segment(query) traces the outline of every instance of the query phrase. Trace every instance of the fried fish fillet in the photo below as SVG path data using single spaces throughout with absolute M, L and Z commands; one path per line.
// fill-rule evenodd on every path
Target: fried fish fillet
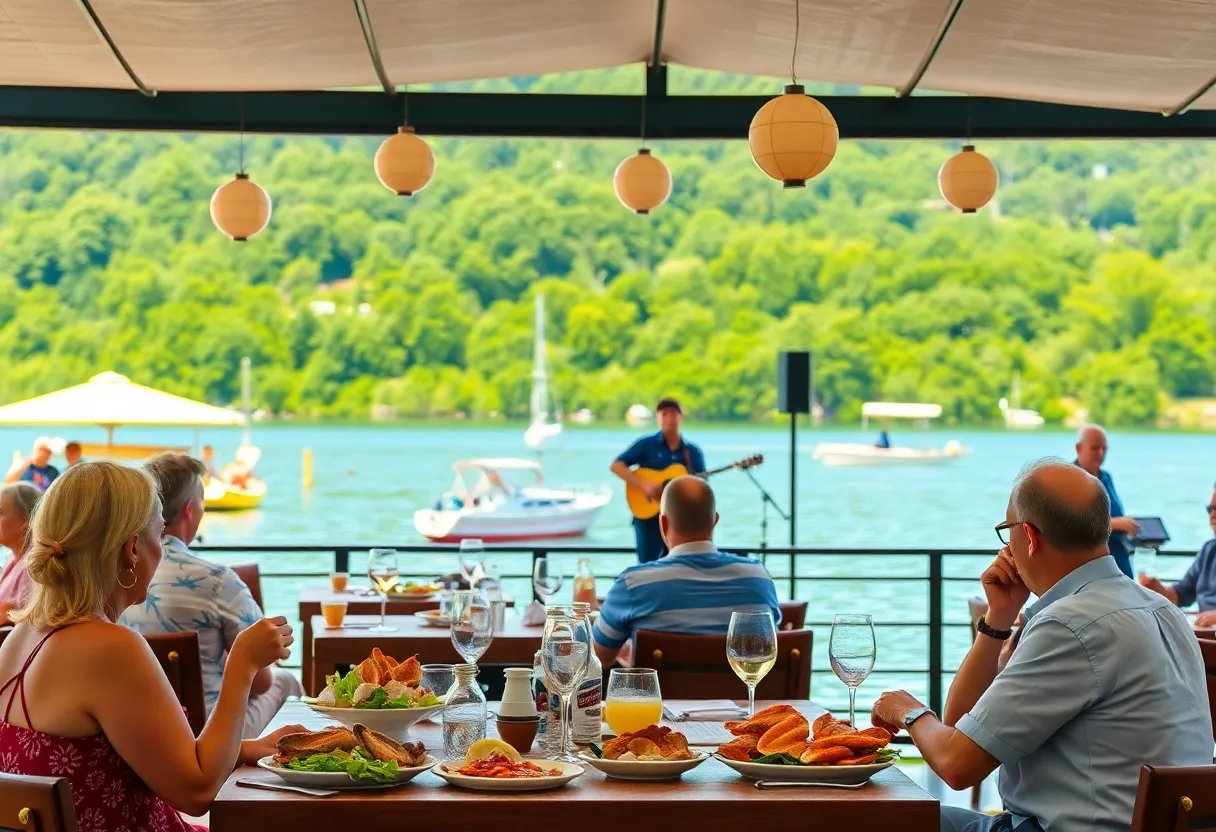
M 762 710 L 746 721 L 725 723 L 726 730 L 735 735 L 751 734 L 762 735 L 774 726 L 792 714 L 797 713 L 793 707 L 787 704 L 779 704 Z
M 811 749 L 817 750 L 837 746 L 841 746 L 857 750 L 875 750 L 885 747 L 890 740 L 855 732 L 851 733 L 841 734 L 814 740 L 810 745 Z
M 354 733 L 344 727 L 335 727 L 320 731 L 289 734 L 277 740 L 275 760 L 281 764 L 285 764 L 291 760 L 315 754 L 322 754 L 337 751 L 351 751 L 360 744 Z
M 874 763 L 877 758 L 877 754 L 868 754 L 863 756 L 843 759 L 835 763 L 835 765 L 846 766 L 864 765 Z
M 406 767 L 421 765 L 426 757 L 425 746 L 420 742 L 402 744 L 381 733 L 372 730 L 361 724 L 356 724 L 353 732 L 360 746 L 377 760 L 387 761 L 394 760 L 401 766 Z
M 781 753 L 792 747 L 801 743 L 804 751 L 810 730 L 810 724 L 801 714 L 793 713 L 769 729 L 761 736 L 756 749 L 762 754 Z
M 831 765 L 840 760 L 851 758 L 853 754 L 851 749 L 841 746 L 832 746 L 834 747 L 819 749 L 809 748 L 801 754 L 800 761 L 806 765 Z
M 730 742 L 722 745 L 718 749 L 718 753 L 729 759 L 740 761 L 748 761 L 759 755 L 755 748 L 760 738 L 753 734 L 743 734 Z
M 893 735 L 885 729 L 880 727 L 873 727 L 857 732 L 861 735 L 874 737 L 882 740 L 886 743 L 888 743 L 893 739 Z
M 815 719 L 812 725 L 812 737 L 819 738 L 823 730 L 828 726 L 841 721 L 836 718 L 831 712 L 826 712 Z

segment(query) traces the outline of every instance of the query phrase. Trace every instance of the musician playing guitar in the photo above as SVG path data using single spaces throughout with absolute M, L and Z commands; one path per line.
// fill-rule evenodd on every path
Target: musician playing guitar
M 661 470 L 673 465 L 683 465 L 690 474 L 705 473 L 706 467 L 702 451 L 694 444 L 685 441 L 681 433 L 683 414 L 679 402 L 673 398 L 663 398 L 655 408 L 660 429 L 658 433 L 640 438 L 627 448 L 612 464 L 610 470 L 629 485 L 641 490 L 652 500 L 657 501 L 662 494 L 663 484 L 644 479 L 633 472 L 632 468 Z M 668 549 L 660 530 L 658 514 L 647 519 L 641 519 L 635 516 L 633 520 L 639 561 L 643 563 L 657 560 L 667 554 Z

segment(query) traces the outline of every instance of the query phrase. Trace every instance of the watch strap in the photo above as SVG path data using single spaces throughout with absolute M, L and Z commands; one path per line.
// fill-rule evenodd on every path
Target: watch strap
M 1012 637 L 1014 631 L 1010 630 L 998 630 L 989 626 L 985 619 L 982 615 L 976 623 L 976 632 L 998 640 L 1005 641 Z

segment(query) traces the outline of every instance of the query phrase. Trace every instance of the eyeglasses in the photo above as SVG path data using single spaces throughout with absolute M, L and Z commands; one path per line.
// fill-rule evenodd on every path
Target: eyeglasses
M 1034 529 L 1038 534 L 1039 530 L 1032 524 L 1025 521 L 1017 521 L 998 524 L 995 528 L 996 534 L 1003 545 L 1009 545 L 1010 542 L 1008 532 L 1012 528 L 1020 525 Z
M 1214 511 L 1216 511 L 1216 505 L 1209 504 L 1205 506 L 1205 509 L 1208 514 L 1210 514 Z

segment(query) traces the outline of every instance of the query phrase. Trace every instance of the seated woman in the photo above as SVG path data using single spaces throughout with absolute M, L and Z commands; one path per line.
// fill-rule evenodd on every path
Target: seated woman
M 0 649 L 0 772 L 68 778 L 81 828 L 101 830 L 153 829 L 180 832 L 189 828 L 178 812 L 202 816 L 238 762 L 249 764 L 272 752 L 279 736 L 304 729 L 291 725 L 261 740 L 240 741 L 251 682 L 259 669 L 286 657 L 293 637 L 285 618 L 263 619 L 243 631 L 235 640 L 215 711 L 195 739 L 172 688 L 144 637 L 115 623 L 122 610 L 142 600 L 161 557 L 162 512 L 156 485 L 147 473 L 103 461 L 72 466 L 47 490 L 34 516 L 26 559 L 31 583 L 29 605 L 11 614 L 17 624 Z
M 0 488 L 0 544 L 10 549 L 12 556 L 0 572 L 0 625 L 10 625 L 9 613 L 22 605 L 27 598 L 28 576 L 24 557 L 27 548 L 30 516 L 42 492 L 30 482 L 16 482 Z

